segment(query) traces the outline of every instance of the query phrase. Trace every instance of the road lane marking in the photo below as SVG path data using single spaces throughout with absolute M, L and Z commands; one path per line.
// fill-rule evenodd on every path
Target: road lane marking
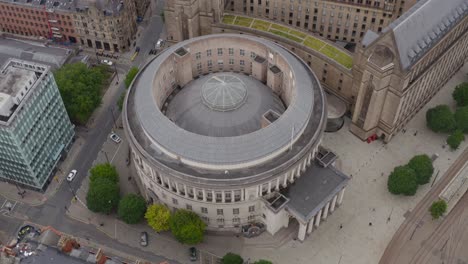
M 123 143 L 123 140 L 120 144 L 119 142 L 119 145 L 110 162 L 112 164 L 113 161 L 120 148 Z

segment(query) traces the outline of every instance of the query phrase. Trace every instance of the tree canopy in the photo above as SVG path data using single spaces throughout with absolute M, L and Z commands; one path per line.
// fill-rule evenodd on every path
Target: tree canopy
M 429 210 L 433 219 L 437 219 L 439 218 L 446 212 L 447 208 L 447 204 L 444 200 L 434 201 Z
M 388 179 L 387 186 L 389 191 L 394 194 L 403 194 L 409 196 L 413 196 L 416 192 L 418 187 L 417 178 L 415 171 L 408 166 L 397 166 L 390 175 Z
M 118 217 L 128 224 L 135 224 L 141 221 L 144 217 L 146 210 L 146 203 L 143 197 L 135 194 L 128 194 L 123 197 L 120 201 L 118 207 Z
M 426 119 L 427 125 L 432 131 L 437 132 L 452 132 L 456 127 L 455 119 L 453 114 L 450 109 L 447 105 L 439 105 L 430 109 L 426 113 Z
M 113 182 L 107 178 L 97 178 L 94 182 L 90 183 L 88 192 L 86 197 L 86 201 L 88 209 L 94 212 L 99 212 L 109 214 L 118 205 L 120 196 L 119 195 L 120 191 L 117 183 Z
M 186 244 L 195 244 L 199 243 L 203 241 L 204 233 L 206 225 L 200 218 L 196 213 L 187 210 L 179 209 L 172 216 L 170 221 L 170 225 L 171 231 L 175 238 L 180 242 Z
M 151 226 L 154 230 L 158 232 L 162 231 L 166 231 L 170 229 L 170 225 L 171 213 L 169 209 L 164 205 L 160 204 L 153 204 L 147 208 L 146 212 L 144 216 L 147 221 L 149 226 Z
M 55 79 L 68 114 L 72 121 L 79 124 L 85 124 L 93 112 L 101 103 L 101 90 L 109 76 L 106 66 L 102 65 L 90 68 L 88 68 L 84 63 L 76 63 L 72 64 L 66 64 L 62 67 L 54 72 Z
M 253 263 L 254 264 L 274 264 L 270 261 L 261 259 L 262 260 L 259 260 Z
M 127 74 L 124 83 L 125 81 L 125 85 L 127 89 L 128 88 L 133 80 L 137 74 L 139 70 L 138 69 L 137 67 L 132 67 Z
M 467 133 L 468 133 L 468 106 L 463 106 L 465 107 L 459 107 L 456 111 L 454 115 L 454 116 L 456 123 L 457 129 L 460 129 L 462 132 Z
M 411 169 L 413 169 L 416 174 L 416 179 L 418 184 L 424 184 L 428 183 L 433 173 L 434 169 L 430 157 L 425 154 L 421 155 L 414 156 L 409 162 L 408 165 Z
M 109 163 L 104 163 L 102 164 L 98 164 L 91 168 L 90 171 L 90 183 L 94 182 L 96 179 L 101 178 L 106 178 L 115 183 L 118 183 L 119 179 L 118 173 L 116 169 L 116 167 Z
M 455 87 L 455 89 L 453 93 L 452 94 L 453 99 L 454 99 L 459 107 L 468 106 L 468 82 L 464 82 Z
M 239 255 L 232 253 L 228 253 L 224 255 L 221 261 L 222 264 L 243 264 L 243 258 Z
M 453 150 L 459 149 L 458 148 L 461 143 L 461 142 L 465 140 L 465 137 L 462 131 L 457 129 L 457 130 L 452 133 L 447 139 L 447 143 L 450 147 Z

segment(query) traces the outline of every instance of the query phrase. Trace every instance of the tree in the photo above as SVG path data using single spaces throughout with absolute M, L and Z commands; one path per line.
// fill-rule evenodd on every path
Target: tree
M 417 183 L 421 185 L 424 184 L 428 183 L 433 173 L 434 169 L 430 157 L 425 154 L 421 155 L 414 156 L 409 162 L 408 165 L 411 169 L 413 169 L 416 174 Z
M 90 169 L 90 183 L 94 182 L 96 179 L 101 178 L 106 178 L 115 183 L 118 183 L 119 179 L 118 173 L 115 166 L 114 166 L 109 163 L 102 163 L 104 164 L 100 164 L 96 165 Z
M 454 116 L 456 123 L 457 129 L 460 129 L 462 132 L 467 133 L 468 133 L 468 106 L 463 106 L 465 107 L 459 107 L 456 111 Z
M 132 67 L 127 74 L 124 83 L 125 81 L 125 85 L 127 89 L 131 84 L 133 80 L 137 74 L 139 70 L 138 69 L 137 67 Z
M 387 186 L 389 191 L 393 194 L 403 194 L 409 196 L 411 196 L 415 194 L 418 187 L 416 172 L 408 166 L 397 166 L 390 175 L 388 179 Z
M 158 232 L 162 231 L 166 231 L 170 229 L 170 225 L 171 213 L 169 209 L 164 205 L 160 204 L 153 204 L 147 208 L 146 212 L 144 216 L 148 223 L 154 230 Z
M 243 258 L 239 255 L 232 253 L 228 253 L 224 255 L 221 261 L 222 264 L 243 264 Z
M 54 72 L 55 79 L 68 114 L 72 121 L 79 124 L 85 124 L 92 113 L 101 103 L 101 91 L 109 77 L 109 73 L 104 66 L 100 66 L 89 68 L 84 63 L 75 63 L 73 64 L 67 64 Z
M 440 200 L 438 201 L 434 201 L 429 210 L 433 218 L 433 219 L 437 219 L 445 213 L 447 209 L 447 204 L 444 200 Z
M 186 244 L 196 244 L 202 242 L 206 225 L 200 218 L 198 215 L 191 211 L 180 209 L 175 212 L 171 218 L 170 223 L 170 228 L 172 233 L 179 242 Z
M 458 130 L 458 129 L 450 135 L 447 139 L 447 143 L 450 147 L 453 150 L 459 149 L 458 148 L 461 143 L 461 142 L 465 140 L 465 137 L 461 130 Z
M 457 106 L 461 107 L 468 106 L 468 82 L 464 82 L 455 87 L 455 89 L 453 93 L 452 94 L 453 99 L 456 101 L 457 105 Z
M 253 263 L 254 264 L 274 264 L 270 261 L 261 259 L 262 260 L 259 260 Z
M 427 111 L 426 116 L 427 125 L 432 131 L 437 132 L 451 132 L 455 129 L 456 125 L 454 117 L 451 111 L 447 105 L 439 105 L 433 108 L 432 108 Z
M 112 181 L 107 178 L 97 178 L 94 182 L 90 182 L 89 189 L 86 197 L 86 201 L 88 209 L 94 212 L 99 212 L 109 214 L 115 208 L 116 208 L 119 202 L 119 194 L 120 192 L 118 184 Z
M 133 194 L 128 194 L 121 199 L 118 206 L 118 214 L 121 219 L 128 224 L 135 224 L 141 221 L 144 217 L 146 209 L 146 203 L 143 197 Z

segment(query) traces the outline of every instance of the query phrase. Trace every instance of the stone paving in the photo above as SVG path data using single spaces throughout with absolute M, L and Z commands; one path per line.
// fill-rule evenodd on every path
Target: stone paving
M 306 263 L 320 263 L 373 264 L 378 263 L 380 258 L 388 243 L 404 219 L 404 214 L 411 210 L 431 187 L 431 183 L 421 186 L 414 197 L 393 196 L 387 190 L 387 177 L 394 167 L 405 164 L 413 155 L 425 153 L 430 156 L 436 153 L 440 156 L 434 161 L 435 173 L 439 179 L 467 145 L 466 140 L 457 151 L 450 151 L 448 147 L 444 147 L 447 134 L 435 134 L 427 129 L 425 123 L 425 114 L 428 108 L 441 104 L 448 104 L 455 110 L 455 105 L 451 95 L 455 85 L 467 80 L 468 65 L 465 65 L 419 113 L 413 118 L 405 128 L 406 132 L 397 134 L 387 146 L 378 140 L 370 144 L 361 141 L 347 130 L 347 124 L 337 133 L 326 134 L 323 140 L 323 144 L 336 152 L 341 160 L 341 166 L 344 172 L 353 176 L 346 191 L 343 205 L 302 243 L 291 241 L 280 248 L 260 249 L 253 247 L 244 248 L 241 255 L 252 258 L 266 257 L 277 263 L 301 264 Z

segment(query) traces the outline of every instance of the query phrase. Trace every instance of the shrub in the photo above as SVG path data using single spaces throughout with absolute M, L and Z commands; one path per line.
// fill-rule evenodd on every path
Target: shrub
M 179 209 L 173 215 L 170 220 L 170 228 L 172 233 L 177 240 L 182 243 L 187 244 L 195 244 L 199 243 L 203 241 L 204 233 L 206 226 L 205 224 L 196 213 L 186 210 Z
M 418 186 L 416 172 L 408 166 L 400 166 L 395 168 L 388 178 L 387 186 L 389 191 L 393 194 L 403 194 L 409 196 L 411 196 L 415 194 Z
M 447 139 L 447 144 L 449 145 L 452 150 L 456 150 L 464 139 L 465 139 L 464 135 L 461 130 L 457 130 L 451 134 Z
M 228 254 L 224 255 L 221 261 L 222 264 L 243 264 L 243 258 L 239 255 L 232 253 L 226 253 Z
M 92 184 L 96 179 L 101 178 L 106 178 L 115 183 L 118 183 L 119 179 L 118 173 L 115 166 L 114 166 L 109 163 L 105 163 L 101 164 L 98 164 L 91 168 L 90 171 L 90 184 Z
M 132 67 L 127 74 L 124 82 L 125 83 L 125 87 L 128 88 L 137 74 L 138 72 L 138 68 L 136 67 Z
M 253 263 L 254 264 L 274 264 L 270 261 L 261 259 L 262 260 L 259 260 Z
M 147 210 L 144 216 L 148 223 L 154 230 L 158 232 L 162 231 L 166 231 L 170 229 L 170 223 L 171 213 L 169 209 L 164 205 L 158 204 L 153 204 L 147 208 Z
M 433 219 L 437 219 L 445 213 L 447 209 L 447 204 L 444 200 L 434 201 L 433 203 L 429 209 L 430 212 L 433 218 Z
M 97 178 L 94 182 L 90 183 L 89 189 L 86 197 L 86 201 L 88 209 L 94 212 L 99 212 L 109 214 L 115 208 L 116 208 L 119 202 L 119 194 L 120 192 L 118 184 L 114 182 L 107 178 Z
M 460 84 L 457 86 L 456 86 L 454 91 L 452 94 L 453 99 L 454 99 L 459 107 L 468 106 L 468 84 L 467 82 L 463 82 L 465 83 Z
M 461 107 L 456 110 L 454 117 L 456 123 L 457 129 L 458 129 L 465 133 L 468 133 L 468 106 L 464 106 L 466 107 Z
M 118 217 L 128 224 L 135 224 L 141 221 L 144 217 L 146 209 L 146 203 L 143 197 L 135 194 L 128 194 L 121 199 L 118 206 Z
M 433 173 L 434 169 L 432 163 L 432 161 L 429 156 L 428 156 L 424 154 L 423 155 L 419 155 L 415 156 L 409 161 L 408 166 L 412 169 L 413 169 L 416 174 L 417 183 L 421 185 L 424 184 L 428 183 Z
M 117 102 L 117 105 L 120 111 L 124 110 L 123 109 L 123 104 L 125 99 L 126 93 L 124 92 L 123 91 L 119 98 Z
M 451 132 L 455 129 L 456 125 L 454 117 L 451 111 L 447 105 L 439 105 L 435 107 L 428 110 L 426 114 L 426 119 L 427 125 L 432 131 L 437 132 Z

